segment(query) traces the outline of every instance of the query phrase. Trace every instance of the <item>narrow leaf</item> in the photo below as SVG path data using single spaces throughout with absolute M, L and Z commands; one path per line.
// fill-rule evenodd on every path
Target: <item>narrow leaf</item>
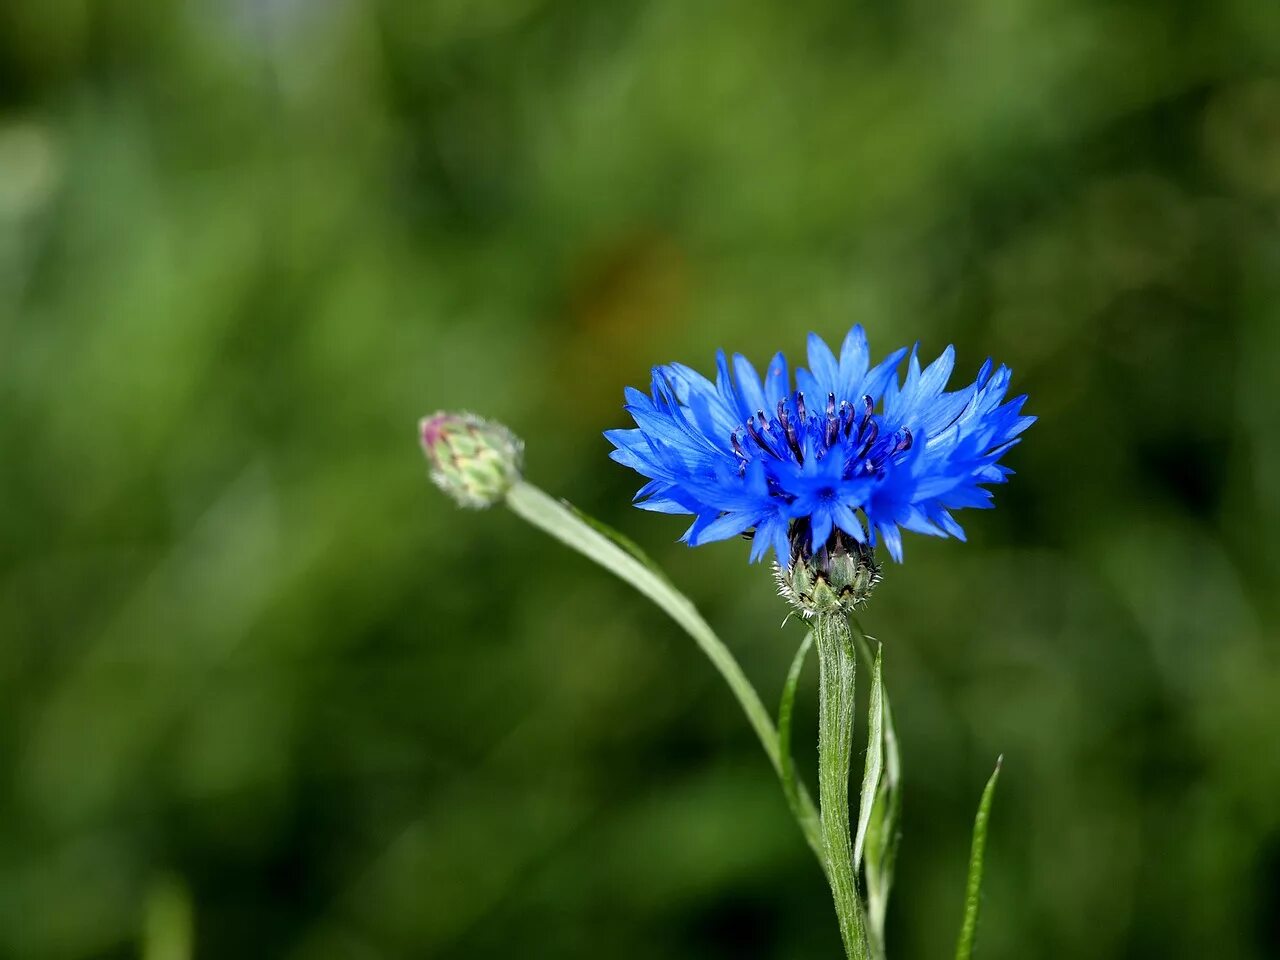
M 791 731 L 795 694 L 805 660 L 813 642 L 813 634 L 810 630 L 805 635 L 794 657 L 787 675 L 778 712 L 778 752 L 780 764 L 779 775 L 786 799 L 793 814 L 804 828 L 806 820 L 814 813 L 811 805 L 806 809 L 801 800 L 791 749 Z M 810 825 L 813 829 L 804 829 L 805 835 L 812 845 L 820 826 L 814 816 Z M 814 848 L 820 859 L 824 856 L 819 842 Z
M 883 936 L 888 899 L 892 884 L 900 831 L 899 824 L 901 809 L 901 766 L 897 740 L 889 700 L 884 696 L 882 712 L 885 760 L 884 773 L 876 797 L 868 830 L 865 852 L 869 912 L 873 929 Z
M 996 766 L 983 792 L 975 819 L 967 884 L 964 917 L 956 952 L 956 960 L 970 960 L 976 933 L 987 829 L 991 806 L 1003 759 L 999 757 Z
M 900 835 L 901 795 L 901 763 L 890 700 L 881 683 L 881 715 L 883 730 L 883 771 L 871 810 L 863 851 L 869 935 L 874 958 L 883 958 L 885 954 L 885 927 Z M 856 620 L 852 620 L 860 656 L 869 668 L 874 669 L 878 657 L 871 652 L 874 639 L 868 636 Z
M 878 650 L 874 661 L 872 683 L 869 700 L 868 741 L 859 807 L 859 817 L 855 836 L 853 862 L 855 872 L 861 865 L 865 840 L 883 770 L 883 696 L 881 650 Z

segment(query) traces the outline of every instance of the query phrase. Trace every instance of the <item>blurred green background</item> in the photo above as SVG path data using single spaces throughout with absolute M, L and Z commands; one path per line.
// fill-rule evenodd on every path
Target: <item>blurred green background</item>
M 736 704 L 686 636 L 626 588 L 501 510 L 463 514 L 429 485 L 414 433 L 418 416 L 445 406 L 501 418 L 528 440 L 528 476 L 623 530 L 653 553 L 724 634 L 771 705 L 801 633 L 740 541 L 690 551 L 675 542 L 684 523 L 630 508 L 639 479 L 609 462 L 601 430 L 625 423 L 620 392 L 673 358 L 708 370 L 718 345 L 764 359 L 863 322 L 877 354 L 918 339 L 930 356 L 954 342 L 966 373 L 990 355 L 1011 364 L 1040 421 L 1008 461 L 1019 472 L 990 513 L 964 515 L 970 544 L 912 537 L 863 620 L 882 639 L 906 766 L 905 834 L 889 933 L 895 959 L 948 957 L 959 921 L 970 818 L 997 753 L 1007 758 L 992 821 L 981 958 L 1280 958 L 1280 161 L 1280 5 L 1262 0 L 794 1 L 376 0 L 4 0 L 0 24 L 0 957 L 127 957 L 180 958 L 190 912 L 197 957 L 835 958 L 840 948 L 828 893 Z M 812 769 L 812 675 L 801 690 L 800 762 Z

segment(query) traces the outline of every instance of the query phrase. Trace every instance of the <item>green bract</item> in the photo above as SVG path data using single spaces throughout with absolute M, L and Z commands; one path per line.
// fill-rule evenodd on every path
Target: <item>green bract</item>
M 805 619 L 821 613 L 850 613 L 867 599 L 882 575 L 871 548 L 838 531 L 828 542 L 827 546 L 815 554 L 808 550 L 808 542 L 804 535 L 793 537 L 791 562 L 787 570 L 775 564 L 775 576 L 780 592 Z

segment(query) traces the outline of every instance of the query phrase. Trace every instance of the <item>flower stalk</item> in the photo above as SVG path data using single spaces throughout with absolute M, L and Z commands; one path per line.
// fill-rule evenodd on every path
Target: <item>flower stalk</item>
M 867 960 L 870 954 L 862 905 L 859 899 L 850 828 L 849 783 L 854 726 L 856 654 L 848 618 L 842 613 L 827 612 L 815 615 L 813 630 L 819 663 L 819 805 L 825 863 L 846 955 L 851 960 Z

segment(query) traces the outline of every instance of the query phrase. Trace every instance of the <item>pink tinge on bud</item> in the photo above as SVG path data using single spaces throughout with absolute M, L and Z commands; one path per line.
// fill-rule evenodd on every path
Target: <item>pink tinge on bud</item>
M 505 426 L 465 413 L 439 411 L 421 419 L 418 424 L 421 446 L 430 465 L 432 480 L 463 506 L 481 508 L 497 503 L 520 478 L 522 444 Z
M 421 419 L 420 424 L 420 435 L 422 447 L 429 458 L 436 460 L 435 448 L 445 436 L 448 422 L 454 418 L 449 414 L 442 411 Z

